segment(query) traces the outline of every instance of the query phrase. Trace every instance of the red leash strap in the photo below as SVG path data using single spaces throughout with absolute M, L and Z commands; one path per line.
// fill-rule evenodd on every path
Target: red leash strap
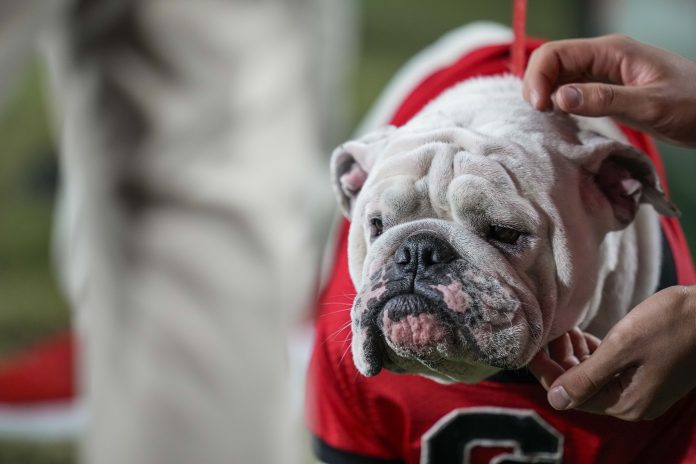
M 525 26 L 526 22 L 527 0 L 514 0 L 513 11 L 513 32 L 514 36 L 511 48 L 511 70 L 513 74 L 521 78 L 523 77 L 526 65 L 526 56 L 525 52 L 526 44 L 526 35 Z

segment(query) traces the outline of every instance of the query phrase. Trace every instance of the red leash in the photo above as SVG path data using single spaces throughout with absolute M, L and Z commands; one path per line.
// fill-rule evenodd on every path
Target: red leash
M 511 46 L 511 70 L 513 74 L 521 78 L 523 77 L 526 65 L 526 55 L 525 51 L 526 45 L 526 35 L 525 26 L 526 22 L 527 0 L 514 0 L 513 11 L 513 42 Z

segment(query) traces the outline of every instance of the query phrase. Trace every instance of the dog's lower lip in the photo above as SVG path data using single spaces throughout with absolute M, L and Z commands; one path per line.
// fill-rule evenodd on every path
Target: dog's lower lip
M 431 310 L 432 304 L 427 297 L 414 293 L 402 293 L 393 296 L 387 300 L 385 304 L 378 310 L 371 312 L 370 317 L 365 318 L 363 322 L 367 327 L 368 333 L 367 338 L 363 346 L 363 350 L 368 367 L 364 375 L 369 376 L 377 375 L 383 368 L 388 349 L 385 345 L 385 342 L 381 328 L 382 321 L 380 316 L 386 312 L 394 321 L 396 317 L 401 318 L 408 314 L 417 314 Z M 399 308 L 396 306 L 403 305 Z
M 385 303 L 383 310 L 391 320 L 395 321 L 399 320 L 408 314 L 418 314 L 430 311 L 433 305 L 426 297 L 415 293 L 408 293 L 394 296 Z

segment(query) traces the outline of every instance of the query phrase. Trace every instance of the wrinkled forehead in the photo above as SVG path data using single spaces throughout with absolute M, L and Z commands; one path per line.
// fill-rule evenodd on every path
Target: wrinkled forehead
M 452 220 L 464 215 L 468 217 L 495 214 L 499 216 L 507 210 L 517 209 L 521 213 L 531 207 L 516 204 L 523 202 L 516 178 L 516 166 L 523 165 L 527 154 L 518 146 L 488 139 L 477 134 L 469 133 L 434 137 L 430 135 L 430 141 L 415 143 L 413 134 L 409 136 L 411 140 L 395 140 L 385 150 L 384 156 L 375 166 L 366 192 L 369 199 L 365 211 L 367 215 L 377 212 L 391 215 L 395 221 L 426 216 Z M 466 141 L 470 149 L 463 149 L 462 137 L 478 139 Z

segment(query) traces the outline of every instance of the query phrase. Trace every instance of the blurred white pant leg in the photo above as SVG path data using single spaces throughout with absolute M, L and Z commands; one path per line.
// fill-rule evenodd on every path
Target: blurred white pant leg
M 317 261 L 306 193 L 323 174 L 316 171 L 319 156 L 313 95 L 313 17 L 310 1 L 129 0 L 110 10 L 106 1 L 80 1 L 48 48 L 61 124 L 67 225 L 63 229 L 66 271 L 85 343 L 85 379 L 91 422 L 83 454 L 88 463 L 284 463 L 296 461 L 295 441 L 287 428 L 288 411 L 284 349 L 287 320 L 306 303 Z

